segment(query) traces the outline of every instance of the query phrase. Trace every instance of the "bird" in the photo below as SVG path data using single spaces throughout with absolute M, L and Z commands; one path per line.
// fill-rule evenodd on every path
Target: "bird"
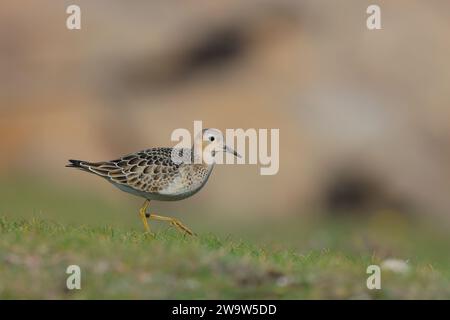
M 66 167 L 79 169 L 86 172 L 94 174 L 107 180 L 120 190 L 145 199 L 139 213 L 146 232 L 151 233 L 147 218 L 167 222 L 172 226 L 189 235 L 196 235 L 178 219 L 146 212 L 152 200 L 161 201 L 175 201 L 187 198 L 195 194 L 203 188 L 208 180 L 216 163 L 215 156 L 220 152 L 228 152 L 237 157 L 241 157 L 236 151 L 226 145 L 221 131 L 214 129 L 204 129 L 195 138 L 192 148 L 155 147 L 128 154 L 114 160 L 97 162 L 70 159 Z M 197 149 L 196 144 L 201 147 Z

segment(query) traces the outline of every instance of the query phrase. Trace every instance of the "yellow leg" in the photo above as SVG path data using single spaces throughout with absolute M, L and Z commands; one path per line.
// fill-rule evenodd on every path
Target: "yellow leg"
M 174 226 L 183 232 L 183 231 L 190 235 L 195 235 L 189 228 L 185 226 L 178 220 L 174 218 L 167 217 L 161 216 L 155 214 L 151 214 L 146 216 L 150 217 L 149 218 L 162 221 L 166 221 L 170 223 L 173 227 Z
M 141 208 L 139 212 L 140 214 L 141 219 L 144 225 L 145 230 L 150 233 L 150 229 L 148 224 L 147 219 L 146 211 L 150 203 L 150 201 L 148 200 L 146 200 Z

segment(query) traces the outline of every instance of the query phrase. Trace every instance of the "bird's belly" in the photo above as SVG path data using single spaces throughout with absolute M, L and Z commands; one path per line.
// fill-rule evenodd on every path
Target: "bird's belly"
M 206 176 L 204 176 L 201 178 L 196 178 L 179 176 L 170 183 L 165 189 L 160 191 L 159 194 L 161 196 L 168 196 L 167 201 L 174 200 L 179 200 L 187 198 L 193 195 L 202 189 L 206 183 L 210 175 L 211 171 L 210 169 Z M 188 184 L 186 180 L 190 181 Z
M 122 191 L 150 200 L 167 201 L 172 201 L 181 200 L 189 197 L 196 193 L 203 187 L 204 183 L 195 185 L 188 187 L 181 187 L 179 184 L 177 187 L 173 186 L 169 186 L 165 189 L 157 193 L 147 192 L 135 189 L 129 186 L 115 183 L 111 183 L 115 186 Z
M 158 195 L 159 196 L 167 201 L 175 200 L 179 200 L 187 198 L 193 195 L 199 191 L 204 185 L 204 183 L 198 183 L 188 186 L 179 186 L 181 185 L 171 186 L 170 185 L 165 189 L 160 191 Z

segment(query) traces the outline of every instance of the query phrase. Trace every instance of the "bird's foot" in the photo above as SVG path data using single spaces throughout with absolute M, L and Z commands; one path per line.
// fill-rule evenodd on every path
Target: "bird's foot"
M 146 217 L 157 220 L 170 222 L 169 223 L 173 226 L 176 227 L 179 231 L 184 232 L 192 236 L 196 235 L 195 233 L 191 231 L 188 227 L 182 224 L 178 219 L 167 217 L 162 216 L 154 214 L 146 214 Z
M 197 235 L 186 226 L 182 224 L 179 220 L 175 219 L 173 219 L 173 220 L 170 224 L 174 226 L 180 230 L 182 233 L 183 231 L 192 236 Z

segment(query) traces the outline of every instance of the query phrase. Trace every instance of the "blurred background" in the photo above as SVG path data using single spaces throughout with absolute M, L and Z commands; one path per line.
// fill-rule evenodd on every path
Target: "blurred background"
M 382 30 L 369 31 L 366 27 L 366 8 L 375 1 L 291 1 L 282 0 L 236 1 L 58 1 L 42 0 L 25 2 L 2 1 L 0 13 L 0 215 L 16 218 L 43 217 L 63 223 L 109 225 L 125 228 L 141 228 L 137 212 L 142 200 L 121 192 L 101 179 L 64 167 L 68 159 L 104 160 L 153 146 L 171 146 L 170 135 L 175 128 L 193 129 L 193 120 L 202 120 L 205 127 L 228 128 L 280 128 L 280 170 L 276 176 L 261 176 L 256 165 L 218 166 L 204 189 L 192 198 L 179 202 L 155 203 L 152 208 L 161 214 L 177 216 L 193 228 L 215 232 L 222 228 L 226 234 L 248 233 L 255 220 L 268 223 L 295 221 L 300 225 L 319 217 L 337 227 L 341 221 L 362 221 L 390 226 L 418 221 L 420 226 L 438 224 L 446 230 L 450 216 L 450 59 L 450 1 L 376 1 L 381 6 Z M 71 3 L 81 6 L 82 30 L 71 31 L 66 28 L 66 9 Z M 294 226 L 288 235 L 295 239 L 300 233 Z

